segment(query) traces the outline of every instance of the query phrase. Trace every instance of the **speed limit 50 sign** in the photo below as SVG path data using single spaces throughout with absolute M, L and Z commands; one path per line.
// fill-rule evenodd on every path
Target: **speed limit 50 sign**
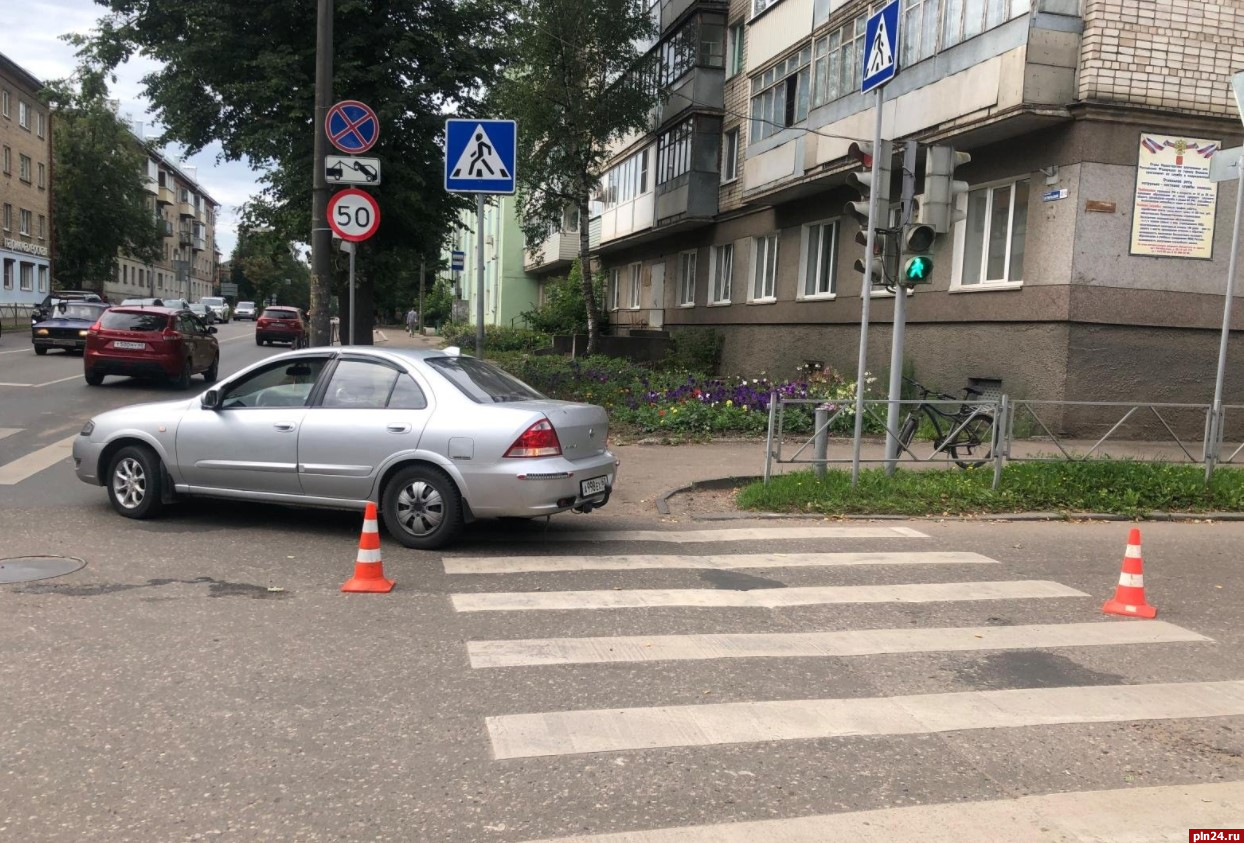
M 380 220 L 380 211 L 378 203 L 369 194 L 357 189 L 345 189 L 337 193 L 330 199 L 327 209 L 328 222 L 333 231 L 343 240 L 358 242 L 370 238 L 377 230 Z

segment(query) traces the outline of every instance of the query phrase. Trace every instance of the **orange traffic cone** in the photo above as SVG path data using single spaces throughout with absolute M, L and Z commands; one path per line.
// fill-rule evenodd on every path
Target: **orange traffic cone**
M 378 529 L 376 508 L 374 503 L 369 502 L 366 506 L 364 522 L 360 538 L 358 554 L 353 575 L 342 587 L 342 592 L 387 593 L 393 589 L 394 582 L 384 578 Z
M 1106 602 L 1103 607 L 1103 613 L 1115 614 L 1152 619 L 1156 617 L 1157 609 L 1146 602 L 1143 581 L 1143 563 L 1141 549 L 1140 531 L 1134 527 L 1130 532 L 1119 581 L 1114 598 Z

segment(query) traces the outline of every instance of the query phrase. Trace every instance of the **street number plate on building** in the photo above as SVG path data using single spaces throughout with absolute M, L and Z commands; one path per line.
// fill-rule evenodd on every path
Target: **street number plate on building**
M 380 221 L 380 209 L 375 199 L 361 190 L 355 189 L 347 189 L 338 192 L 330 199 L 327 210 L 328 222 L 333 231 L 344 240 L 355 242 L 366 240 L 375 234 Z
M 581 497 L 587 497 L 605 492 L 607 488 L 607 477 L 601 476 L 602 477 L 591 478 L 581 482 Z
M 146 348 L 146 344 L 138 342 L 114 341 L 112 346 L 115 348 L 121 349 L 142 350 Z

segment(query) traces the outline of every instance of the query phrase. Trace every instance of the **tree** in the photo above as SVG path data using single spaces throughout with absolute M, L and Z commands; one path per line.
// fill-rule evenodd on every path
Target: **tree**
M 296 305 L 305 308 L 309 305 L 309 267 L 293 251 L 291 244 L 271 229 L 243 226 L 231 257 L 232 275 L 230 279 L 239 285 L 239 299 L 256 301 L 261 306 L 273 295 L 279 303 Z
M 98 0 L 110 10 L 91 39 L 78 39 L 87 59 L 110 69 L 138 51 L 162 64 L 143 81 L 167 140 L 179 141 L 193 153 L 218 140 L 229 160 L 246 158 L 265 169 L 261 222 L 287 241 L 309 242 L 310 226 L 315 66 L 315 0 Z M 384 209 L 379 232 L 360 246 L 356 266 L 362 283 L 356 326 L 367 326 L 359 335 L 370 341 L 372 285 L 405 284 L 414 291 L 420 255 L 435 256 L 459 209 L 470 206 L 470 200 L 441 191 L 443 121 L 447 110 L 471 114 L 499 62 L 495 34 L 504 30 L 500 0 L 334 0 L 334 94 L 367 102 L 376 110 L 381 124 L 379 143 L 368 153 L 383 159 L 383 182 L 367 188 Z M 338 274 L 338 292 L 344 292 L 344 276 Z
M 590 267 L 588 224 L 590 198 L 597 185 L 601 169 L 611 155 L 610 143 L 628 132 L 648 128 L 651 110 L 659 103 L 659 93 L 647 60 L 635 45 L 656 31 L 646 4 L 625 0 L 529 0 L 521 4 L 507 30 L 510 35 L 509 53 L 514 57 L 492 92 L 496 112 L 517 120 L 520 128 L 517 172 L 520 213 L 528 248 L 534 247 L 560 227 L 567 208 L 577 208 L 579 221 L 579 259 L 582 267 Z M 590 271 L 581 273 L 588 332 L 588 354 L 595 351 L 600 331 L 600 316 Z
M 91 290 L 103 294 L 105 281 L 116 274 L 119 253 L 124 253 L 143 263 L 151 263 L 161 257 L 163 238 L 145 186 L 147 149 L 118 116 L 107 96 L 107 85 L 102 73 L 83 69 L 76 84 L 67 80 L 50 83 L 44 94 L 56 111 L 52 124 L 54 165 L 52 223 L 57 286 Z

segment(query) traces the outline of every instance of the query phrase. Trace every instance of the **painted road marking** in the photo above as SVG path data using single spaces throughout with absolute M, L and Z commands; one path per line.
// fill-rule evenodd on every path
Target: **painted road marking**
M 76 438 L 75 434 L 10 462 L 0 467 L 0 486 L 14 485 L 70 457 L 73 443 Z
M 1025 796 L 1015 799 L 913 806 L 774 820 L 753 821 L 594 835 L 577 835 L 528 843 L 757 843 L 824 843 L 828 841 L 891 841 L 918 840 L 922 843 L 965 843 L 1006 840 L 1036 843 L 1101 840 L 1187 840 L 1189 828 L 1235 828 L 1244 814 L 1244 782 L 1225 782 Z
M 446 574 L 493 574 L 539 572 L 608 571 L 658 569 L 719 569 L 829 567 L 869 565 L 980 564 L 999 564 L 997 560 L 976 553 L 964 552 L 841 552 L 836 553 L 781 553 L 696 556 L 692 555 L 631 555 L 597 556 L 445 557 L 442 561 Z
M 879 629 L 808 633 L 681 635 L 470 641 L 467 646 L 472 668 L 548 665 L 724 659 L 728 658 L 853 656 L 904 653 L 999 650 L 1212 641 L 1202 635 L 1165 622 L 1142 623 L 1108 621 L 1070 624 L 911 629 Z
M 33 385 L 26 383 L 5 382 L 0 382 L 0 387 L 29 387 Z
M 1051 581 L 1015 581 L 868 585 L 757 589 L 746 591 L 711 589 L 671 589 L 485 593 L 450 595 L 457 612 L 677 607 L 753 607 L 772 608 L 807 605 L 847 603 L 886 603 L 1077 597 L 1088 597 L 1085 593 Z
M 540 533 L 532 538 L 541 541 L 554 540 L 588 542 L 627 541 L 642 541 L 682 543 L 799 539 L 860 538 L 929 538 L 926 534 L 908 527 L 837 526 L 825 527 L 735 528 L 731 529 L 678 531 L 667 530 L 600 531 L 594 532 L 584 531 Z
M 20 432 L 24 429 L 22 428 L 0 428 L 0 439 L 3 439 Z
M 40 388 L 64 382 L 83 378 L 83 374 L 80 372 L 77 374 L 51 381 L 32 385 L 35 388 Z
M 485 718 L 496 759 L 786 740 L 816 739 L 846 736 L 920 734 L 967 730 L 1081 723 L 1101 723 L 1244 715 L 1244 681 L 1092 686 L 964 692 L 885 697 L 728 703 L 704 705 L 535 713 Z

